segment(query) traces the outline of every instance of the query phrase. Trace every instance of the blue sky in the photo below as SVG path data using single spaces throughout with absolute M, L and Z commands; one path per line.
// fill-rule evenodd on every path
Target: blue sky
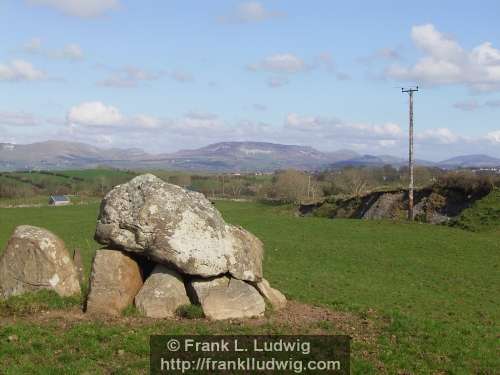
M 498 1 L 465 2 L 447 1 L 402 2 L 398 1 L 231 1 L 29 0 L 7 1 L 0 3 L 0 142 L 27 143 L 52 139 L 79 141 L 105 147 L 138 147 L 150 152 L 166 152 L 202 146 L 219 141 L 250 140 L 309 145 L 327 152 L 345 148 L 363 153 L 407 155 L 407 98 L 396 87 L 418 84 L 421 88 L 415 99 L 416 150 L 418 157 L 437 160 L 461 154 L 484 153 L 500 157 L 500 29 L 497 22 L 500 6 Z

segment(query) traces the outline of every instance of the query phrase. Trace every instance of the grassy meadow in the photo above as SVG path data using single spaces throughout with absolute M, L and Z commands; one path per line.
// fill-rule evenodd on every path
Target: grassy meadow
M 244 227 L 263 239 L 266 251 L 264 267 L 266 277 L 292 300 L 326 308 L 364 321 L 372 327 L 373 340 L 353 340 L 353 374 L 498 374 L 498 337 L 500 277 L 500 231 L 494 230 L 478 233 L 448 227 L 380 221 L 340 220 L 295 217 L 289 208 L 266 206 L 258 203 L 219 201 L 217 205 L 227 221 Z M 42 305 L 41 310 L 66 309 L 68 317 L 43 319 L 43 313 L 34 308 L 34 315 L 26 314 L 26 306 L 40 301 L 22 299 L 0 304 L 0 372 L 8 374 L 129 373 L 145 373 L 148 365 L 148 335 L 155 333 L 315 333 L 320 326 L 322 333 L 353 334 L 357 328 L 323 322 L 319 318 L 299 327 L 292 322 L 279 322 L 270 316 L 269 322 L 259 325 L 234 322 L 209 323 L 205 320 L 179 321 L 156 321 L 132 316 L 117 320 L 99 322 L 72 317 L 79 301 L 50 301 Z M 20 224 L 30 224 L 45 227 L 63 238 L 70 250 L 77 247 L 82 251 L 87 274 L 94 251 L 99 247 L 92 239 L 99 204 L 60 207 L 0 208 L 0 248 L 3 249 L 14 227 Z

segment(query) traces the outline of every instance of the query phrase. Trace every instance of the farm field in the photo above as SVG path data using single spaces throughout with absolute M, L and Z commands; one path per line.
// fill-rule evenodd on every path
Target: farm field
M 354 336 L 352 362 L 354 374 L 495 374 L 500 367 L 497 354 L 499 320 L 498 297 L 500 290 L 500 231 L 494 230 L 476 233 L 448 227 L 380 221 L 340 220 L 295 217 L 289 209 L 248 202 L 217 201 L 217 206 L 229 222 L 243 226 L 263 240 L 266 251 L 264 266 L 268 280 L 293 301 L 290 314 L 272 312 L 264 319 L 242 323 L 209 323 L 203 319 L 188 321 L 155 321 L 139 317 L 131 310 L 122 318 L 96 322 L 88 319 L 78 312 L 78 301 L 49 300 L 46 306 L 35 300 L 19 300 L 0 305 L 0 367 L 5 374 L 35 374 L 104 373 L 146 373 L 148 361 L 148 335 L 156 333 L 170 334 L 179 333 L 324 333 L 349 334 Z M 77 247 L 82 251 L 87 276 L 94 251 L 100 246 L 93 241 L 98 203 L 78 206 L 0 209 L 0 247 L 2 251 L 14 227 L 20 224 L 31 224 L 47 228 L 61 237 L 70 250 Z M 24 305 L 31 302 L 42 306 L 31 310 Z

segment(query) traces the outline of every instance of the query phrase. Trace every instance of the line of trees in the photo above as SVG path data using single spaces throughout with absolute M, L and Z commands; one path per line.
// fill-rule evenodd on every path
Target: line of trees
M 177 172 L 159 171 L 153 172 L 165 181 L 202 193 L 209 197 L 218 197 L 235 199 L 246 198 L 292 203 L 318 200 L 323 197 L 336 195 L 359 196 L 375 190 L 405 189 L 408 184 L 408 169 L 404 167 L 399 169 L 387 165 L 382 167 L 349 168 L 311 173 L 291 169 L 278 171 L 272 174 L 191 174 L 187 172 Z M 90 174 L 88 178 L 63 176 L 63 173 L 0 173 L 0 198 L 21 198 L 49 194 L 76 194 L 86 196 L 102 196 L 115 186 L 131 179 L 136 174 L 128 172 L 107 171 L 103 170 L 100 174 Z M 485 190 L 500 185 L 498 176 L 481 174 L 470 171 L 456 171 L 448 172 L 435 168 L 415 167 L 415 181 L 417 188 L 434 185 L 443 188 L 453 188 L 470 191 Z

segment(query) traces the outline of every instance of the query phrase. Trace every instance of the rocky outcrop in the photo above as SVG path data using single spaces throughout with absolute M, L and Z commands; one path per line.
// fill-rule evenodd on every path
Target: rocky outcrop
M 305 215 L 311 215 L 332 218 L 375 219 L 406 219 L 408 210 L 408 192 L 403 189 L 388 191 L 374 191 L 360 196 L 342 197 L 330 197 L 313 205 L 300 205 L 298 214 Z M 458 218 L 462 211 L 470 207 L 478 200 L 482 199 L 490 191 L 480 185 L 474 189 L 452 188 L 438 185 L 414 190 L 414 220 L 435 224 L 451 221 Z
M 259 281 L 262 277 L 262 262 L 263 246 L 259 240 L 243 229 L 225 223 L 220 213 L 202 194 L 183 189 L 175 185 L 169 184 L 150 174 L 146 174 L 135 178 L 125 184 L 116 187 L 106 195 L 102 203 L 95 236 L 96 240 L 102 244 L 147 256 L 159 263 L 172 267 L 185 274 L 209 277 L 229 273 L 234 277 L 250 281 Z
M 162 265 L 157 265 L 150 276 L 147 279 L 135 298 L 135 305 L 140 312 L 147 317 L 158 318 L 162 318 L 173 317 L 178 307 L 191 303 L 187 295 L 182 277 L 175 271 L 169 269 Z
M 208 280 L 197 280 L 190 283 L 197 300 L 201 304 L 204 313 L 207 318 L 213 320 L 238 319 L 262 316 L 265 310 L 265 302 L 263 298 L 253 286 L 243 281 L 237 279 L 224 276 L 224 277 Z
M 287 303 L 286 297 L 277 289 L 271 287 L 269 283 L 266 279 L 263 279 L 255 285 L 257 289 L 261 294 L 271 305 L 275 310 L 279 310 L 285 307 Z
M 137 262 L 128 255 L 118 250 L 104 249 L 97 251 L 93 261 L 90 279 L 90 287 L 87 299 L 86 311 L 95 314 L 120 315 L 123 310 L 133 302 L 135 297 L 142 286 L 143 282 L 140 268 Z
M 398 218 L 399 212 L 403 209 L 402 202 L 405 195 L 401 192 L 399 193 L 389 193 L 380 195 L 378 198 L 362 216 L 363 219 L 375 219 L 394 218 Z
M 78 279 L 78 274 L 69 253 L 62 240 L 48 230 L 32 226 L 23 225 L 16 228 L 0 258 L 0 297 L 6 298 L 12 296 L 44 289 L 51 289 L 61 296 L 72 296 L 80 293 L 80 285 Z

